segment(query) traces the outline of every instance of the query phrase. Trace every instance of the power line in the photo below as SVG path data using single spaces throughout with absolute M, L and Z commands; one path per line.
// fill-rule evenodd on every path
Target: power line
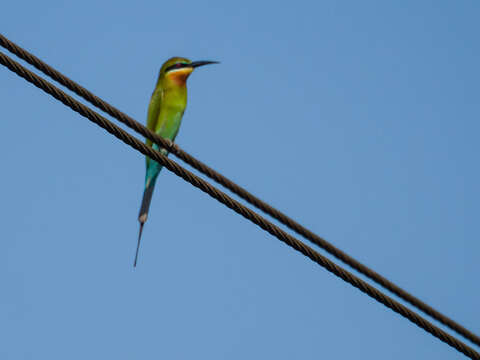
M 4 54 L 0 52 L 0 63 L 18 75 L 54 97 L 61 102 L 83 116 L 87 118 L 130 146 L 159 163 L 177 175 L 260 227 L 289 246 L 300 252 L 324 268 L 360 290 L 392 310 L 405 317 L 418 326 L 472 359 L 480 360 L 480 354 L 459 340 L 442 330 L 395 300 L 389 297 L 359 278 L 334 263 L 297 239 L 287 233 L 264 218 L 192 173 L 182 167 L 178 164 L 142 142 L 86 106 L 77 101 L 53 85 L 22 66 Z
M 274 208 L 224 176 L 189 154 L 172 142 L 154 133 L 141 124 L 119 110 L 93 94 L 89 91 L 53 68 L 35 56 L 6 38 L 0 33 L 0 45 L 24 60 L 45 74 L 66 87 L 92 104 L 120 121 L 153 142 L 167 149 L 176 156 L 210 178 L 228 189 L 246 201 L 282 223 L 297 233 L 323 249 L 335 257 L 407 302 L 474 343 L 480 347 L 480 337 L 456 322 L 393 283 L 383 276 L 361 263 L 280 211 Z

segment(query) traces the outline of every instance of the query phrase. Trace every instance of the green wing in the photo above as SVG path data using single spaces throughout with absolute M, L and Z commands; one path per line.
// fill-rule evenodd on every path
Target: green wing
M 163 94 L 163 92 L 159 86 L 154 91 L 151 97 L 150 103 L 148 108 L 147 121 L 147 128 L 152 131 L 155 132 L 158 122 Z M 147 138 L 146 143 L 148 146 L 152 146 L 152 141 Z

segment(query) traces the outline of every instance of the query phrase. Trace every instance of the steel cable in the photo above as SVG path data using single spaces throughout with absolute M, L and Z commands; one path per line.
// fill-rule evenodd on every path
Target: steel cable
M 195 158 L 167 139 L 161 137 L 119 110 L 93 94 L 89 91 L 45 63 L 35 56 L 9 40 L 0 33 L 0 45 L 29 63 L 50 77 L 85 99 L 98 108 L 109 114 L 137 132 L 154 142 L 166 148 L 173 154 L 213 180 L 225 187 L 254 206 L 276 219 L 297 233 L 323 249 L 332 255 L 398 296 L 412 305 L 476 344 L 480 347 L 480 337 L 470 331 L 461 325 L 396 285 L 381 275 L 361 263 L 280 211 L 274 208 L 224 176 Z
M 253 211 L 214 187 L 204 180 L 185 169 L 175 162 L 145 144 L 100 115 L 71 97 L 53 85 L 22 66 L 4 54 L 0 52 L 0 63 L 26 80 L 49 94 L 76 112 L 92 121 L 128 145 L 161 164 L 166 168 L 194 186 L 205 192 L 223 204 L 257 225 L 289 246 L 311 259 L 311 260 L 399 314 L 408 319 L 443 342 L 448 344 L 471 359 L 480 360 L 480 354 L 473 349 L 454 337 L 429 322 L 414 312 L 341 267 L 284 231 Z
M 150 140 L 167 149 L 177 157 L 259 209 L 271 216 L 297 233 L 323 249 L 335 257 L 415 307 L 479 346 L 480 346 L 480 337 L 411 294 L 401 288 L 386 278 L 358 261 L 283 213 L 263 201 L 232 181 L 195 158 L 167 139 L 164 139 L 119 110 L 93 94 L 89 91 L 45 63 L 35 56 L 9 40 L 0 33 L 0 45 L 24 60 L 58 82 L 85 99 L 98 108 L 107 113 Z

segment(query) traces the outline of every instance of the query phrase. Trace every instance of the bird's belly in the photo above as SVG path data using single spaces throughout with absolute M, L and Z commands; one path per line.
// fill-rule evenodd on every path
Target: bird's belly
M 166 115 L 160 114 L 161 119 L 163 117 L 160 128 L 157 129 L 157 133 L 161 136 L 170 140 L 174 141 L 180 127 L 183 115 L 183 111 L 175 109 L 170 109 L 174 111 L 166 111 Z

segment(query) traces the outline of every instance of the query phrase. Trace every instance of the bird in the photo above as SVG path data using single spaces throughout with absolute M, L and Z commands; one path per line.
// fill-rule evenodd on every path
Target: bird
M 186 81 L 193 71 L 197 68 L 206 65 L 220 63 L 217 61 L 211 61 L 207 60 L 197 61 L 192 61 L 186 58 L 178 57 L 172 57 L 163 64 L 160 69 L 156 85 L 151 97 L 147 114 L 147 128 L 164 138 L 173 142 L 179 130 L 184 112 L 187 104 L 187 90 Z M 140 225 L 134 264 L 136 268 L 143 228 L 147 219 L 150 205 L 156 181 L 163 166 L 146 156 L 146 170 L 144 191 L 138 218 Z M 146 139 L 146 145 L 156 150 L 160 151 L 163 155 L 168 156 L 168 151 L 164 148 L 152 143 L 151 139 Z

